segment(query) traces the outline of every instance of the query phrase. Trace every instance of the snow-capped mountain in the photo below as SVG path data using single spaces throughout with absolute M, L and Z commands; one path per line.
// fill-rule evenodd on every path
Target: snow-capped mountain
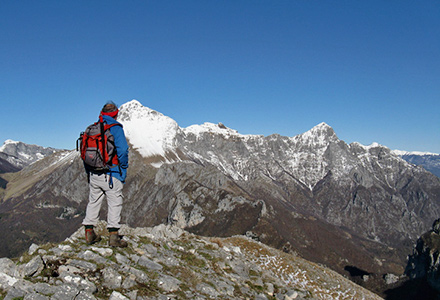
M 144 157 L 152 157 L 157 156 L 166 157 L 168 153 L 177 151 L 175 143 L 177 134 L 180 130 L 178 124 L 172 119 L 164 115 L 149 108 L 142 106 L 137 100 L 133 100 L 121 106 L 118 119 L 124 126 L 124 130 L 130 142 L 137 151 Z
M 321 123 L 304 133 L 293 137 L 253 135 L 243 135 L 223 124 L 206 123 L 182 128 L 172 119 L 133 100 L 121 106 L 118 120 L 122 123 L 131 148 L 127 182 L 124 188 L 123 220 L 132 227 L 151 226 L 163 223 L 175 225 L 198 234 L 216 236 L 247 235 L 288 252 L 296 253 L 310 260 L 324 264 L 345 275 L 354 268 L 367 273 L 402 273 L 413 244 L 420 235 L 431 227 L 432 223 L 440 214 L 440 179 L 422 168 L 409 163 L 384 146 L 376 144 L 365 146 L 358 143 L 348 144 L 338 138 L 333 129 L 326 123 Z M 7 186 L 0 209 L 0 226 L 12 228 L 5 240 L 30 242 L 43 231 L 45 241 L 63 238 L 71 234 L 80 226 L 87 199 L 87 181 L 79 154 L 73 151 L 59 153 L 36 162 L 22 170 Z M 0 244 L 0 253 L 16 253 L 21 248 L 13 243 Z M 13 227 L 17 222 L 11 213 L 21 211 L 20 227 Z
M 46 156 L 52 154 L 57 151 L 56 149 L 43 147 L 42 146 L 26 144 L 22 142 L 10 140 L 6 140 L 0 148 L 0 159 L 2 159 L 19 169 L 45 157 Z
M 121 106 L 119 120 L 124 126 L 128 140 L 139 153 L 146 158 L 158 156 L 162 157 L 162 162 L 174 162 L 184 160 L 189 160 L 212 164 L 235 180 L 251 180 L 261 175 L 269 180 L 273 180 L 285 173 L 289 174 L 310 190 L 331 171 L 336 180 L 345 182 L 352 172 L 375 171 L 371 163 L 369 154 L 375 154 L 379 152 L 386 154 L 397 164 L 401 164 L 409 168 L 401 159 L 386 147 L 375 143 L 369 146 L 365 146 L 358 143 L 347 144 L 339 139 L 331 127 L 325 123 L 321 123 L 305 133 L 292 137 L 286 137 L 275 134 L 266 137 L 261 135 L 243 135 L 221 124 L 205 123 L 201 125 L 193 125 L 186 128 L 180 128 L 174 120 L 162 114 L 143 106 L 136 99 Z M 393 178 L 382 178 L 387 181 Z M 160 167 L 161 163 L 153 165 Z M 364 182 L 367 186 L 372 183 Z M 362 180 L 368 181 L 367 177 Z
M 266 137 L 261 135 L 243 135 L 221 124 L 208 123 L 181 128 L 170 118 L 143 106 L 138 101 L 134 100 L 121 106 L 121 121 L 126 129 L 128 139 L 135 149 L 145 158 L 156 157 L 154 167 L 159 167 L 164 163 L 184 161 L 213 166 L 237 182 L 246 185 L 262 180 L 268 185 L 281 182 L 287 186 L 294 184 L 303 189 L 307 198 L 315 196 L 324 182 L 330 182 L 351 192 L 344 195 L 333 195 L 335 190 L 329 190 L 327 195 L 322 195 L 322 202 L 326 204 L 324 209 L 319 205 L 310 206 L 309 201 L 292 201 L 294 206 L 322 216 L 333 225 L 358 227 L 357 221 L 361 216 L 367 218 L 363 223 L 367 225 L 363 230 L 366 237 L 379 241 L 385 240 L 391 226 L 396 226 L 401 219 L 417 224 L 413 230 L 403 229 L 398 240 L 406 238 L 416 239 L 420 230 L 428 225 L 440 212 L 437 201 L 440 199 L 426 199 L 423 205 L 431 217 L 428 222 L 421 220 L 414 222 L 414 208 L 407 205 L 398 205 L 400 212 L 389 216 L 393 220 L 400 214 L 402 215 L 395 221 L 386 221 L 367 208 L 369 205 L 376 206 L 378 201 L 387 207 L 394 205 L 368 190 L 379 187 L 389 194 L 391 190 L 390 198 L 397 203 L 406 203 L 405 196 L 397 191 L 406 184 L 407 179 L 426 175 L 421 169 L 415 168 L 386 147 L 375 143 L 366 147 L 358 143 L 347 144 L 339 139 L 331 127 L 325 123 L 319 124 L 307 132 L 293 137 L 286 137 L 275 134 Z M 351 199 L 351 204 L 341 204 L 341 198 Z M 188 223 L 195 224 L 195 220 L 187 220 Z M 357 205 L 365 208 L 358 211 Z M 341 210 L 334 209 L 338 206 Z

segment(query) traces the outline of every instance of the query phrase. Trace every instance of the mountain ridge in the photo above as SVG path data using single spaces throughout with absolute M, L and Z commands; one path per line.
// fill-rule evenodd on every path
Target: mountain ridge
M 198 235 L 226 237 L 239 234 L 251 236 L 264 243 L 327 266 L 346 276 L 352 276 L 349 270 L 358 269 L 368 274 L 376 274 L 378 278 L 387 273 L 402 274 L 408 256 L 416 240 L 440 213 L 440 183 L 438 178 L 423 169 L 405 161 L 386 147 L 377 144 L 366 146 L 356 143 L 348 144 L 339 139 L 329 124 L 321 123 L 304 133 L 293 137 L 277 135 L 242 135 L 222 124 L 208 123 L 181 128 L 172 119 L 132 101 L 120 106 L 120 119 L 131 147 L 129 173 L 124 190 L 125 202 L 122 218 L 128 225 L 146 227 L 162 224 L 176 225 Z M 8 185 L 0 209 L 0 226 L 22 225 L 10 234 L 18 236 L 24 241 L 13 249 L 0 249 L 0 253 L 16 253 L 32 242 L 58 240 L 70 234 L 80 225 L 87 200 L 87 183 L 78 152 L 68 151 L 47 157 L 23 169 Z M 41 223 L 40 218 L 53 221 Z
M 12 165 L 19 169 L 45 157 L 59 150 L 54 148 L 38 146 L 39 145 L 28 144 L 21 142 L 8 139 L 3 144 L 0 148 L 0 157 L 8 162 Z

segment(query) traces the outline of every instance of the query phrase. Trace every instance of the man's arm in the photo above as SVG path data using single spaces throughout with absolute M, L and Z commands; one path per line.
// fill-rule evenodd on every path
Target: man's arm
M 122 126 L 114 126 L 110 128 L 115 140 L 115 145 L 117 153 L 119 164 L 121 168 L 127 169 L 128 167 L 128 155 L 129 147 Z

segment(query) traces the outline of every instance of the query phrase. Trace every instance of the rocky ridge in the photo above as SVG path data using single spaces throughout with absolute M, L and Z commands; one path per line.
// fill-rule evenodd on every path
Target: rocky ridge
M 21 142 L 9 140 L 6 140 L 0 148 L 0 158 L 6 161 L 17 169 L 21 169 L 26 166 L 34 162 L 54 153 L 59 150 L 52 148 L 44 147 L 36 145 L 32 145 Z
M 272 248 L 244 236 L 235 236 L 227 238 L 208 238 L 195 235 L 174 226 L 161 225 L 151 228 L 131 228 L 123 225 L 121 232 L 130 245 L 126 248 L 109 248 L 106 243 L 107 237 L 91 247 L 84 243 L 82 227 L 60 244 L 32 245 L 27 252 L 16 261 L 6 258 L 0 258 L 0 294 L 7 300 L 19 297 L 25 300 L 108 299 L 112 300 L 175 299 L 284 299 L 382 299 L 376 295 L 358 286 L 335 272 L 324 267 Z M 97 227 L 98 232 L 103 233 L 105 226 L 104 222 Z

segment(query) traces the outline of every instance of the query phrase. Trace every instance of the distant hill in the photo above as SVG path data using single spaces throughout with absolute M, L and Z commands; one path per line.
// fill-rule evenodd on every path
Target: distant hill
M 438 177 L 440 177 L 440 154 L 431 153 L 417 152 L 410 152 L 400 151 L 392 151 L 397 155 L 398 155 L 408 162 L 423 167 L 428 171 L 432 173 Z

